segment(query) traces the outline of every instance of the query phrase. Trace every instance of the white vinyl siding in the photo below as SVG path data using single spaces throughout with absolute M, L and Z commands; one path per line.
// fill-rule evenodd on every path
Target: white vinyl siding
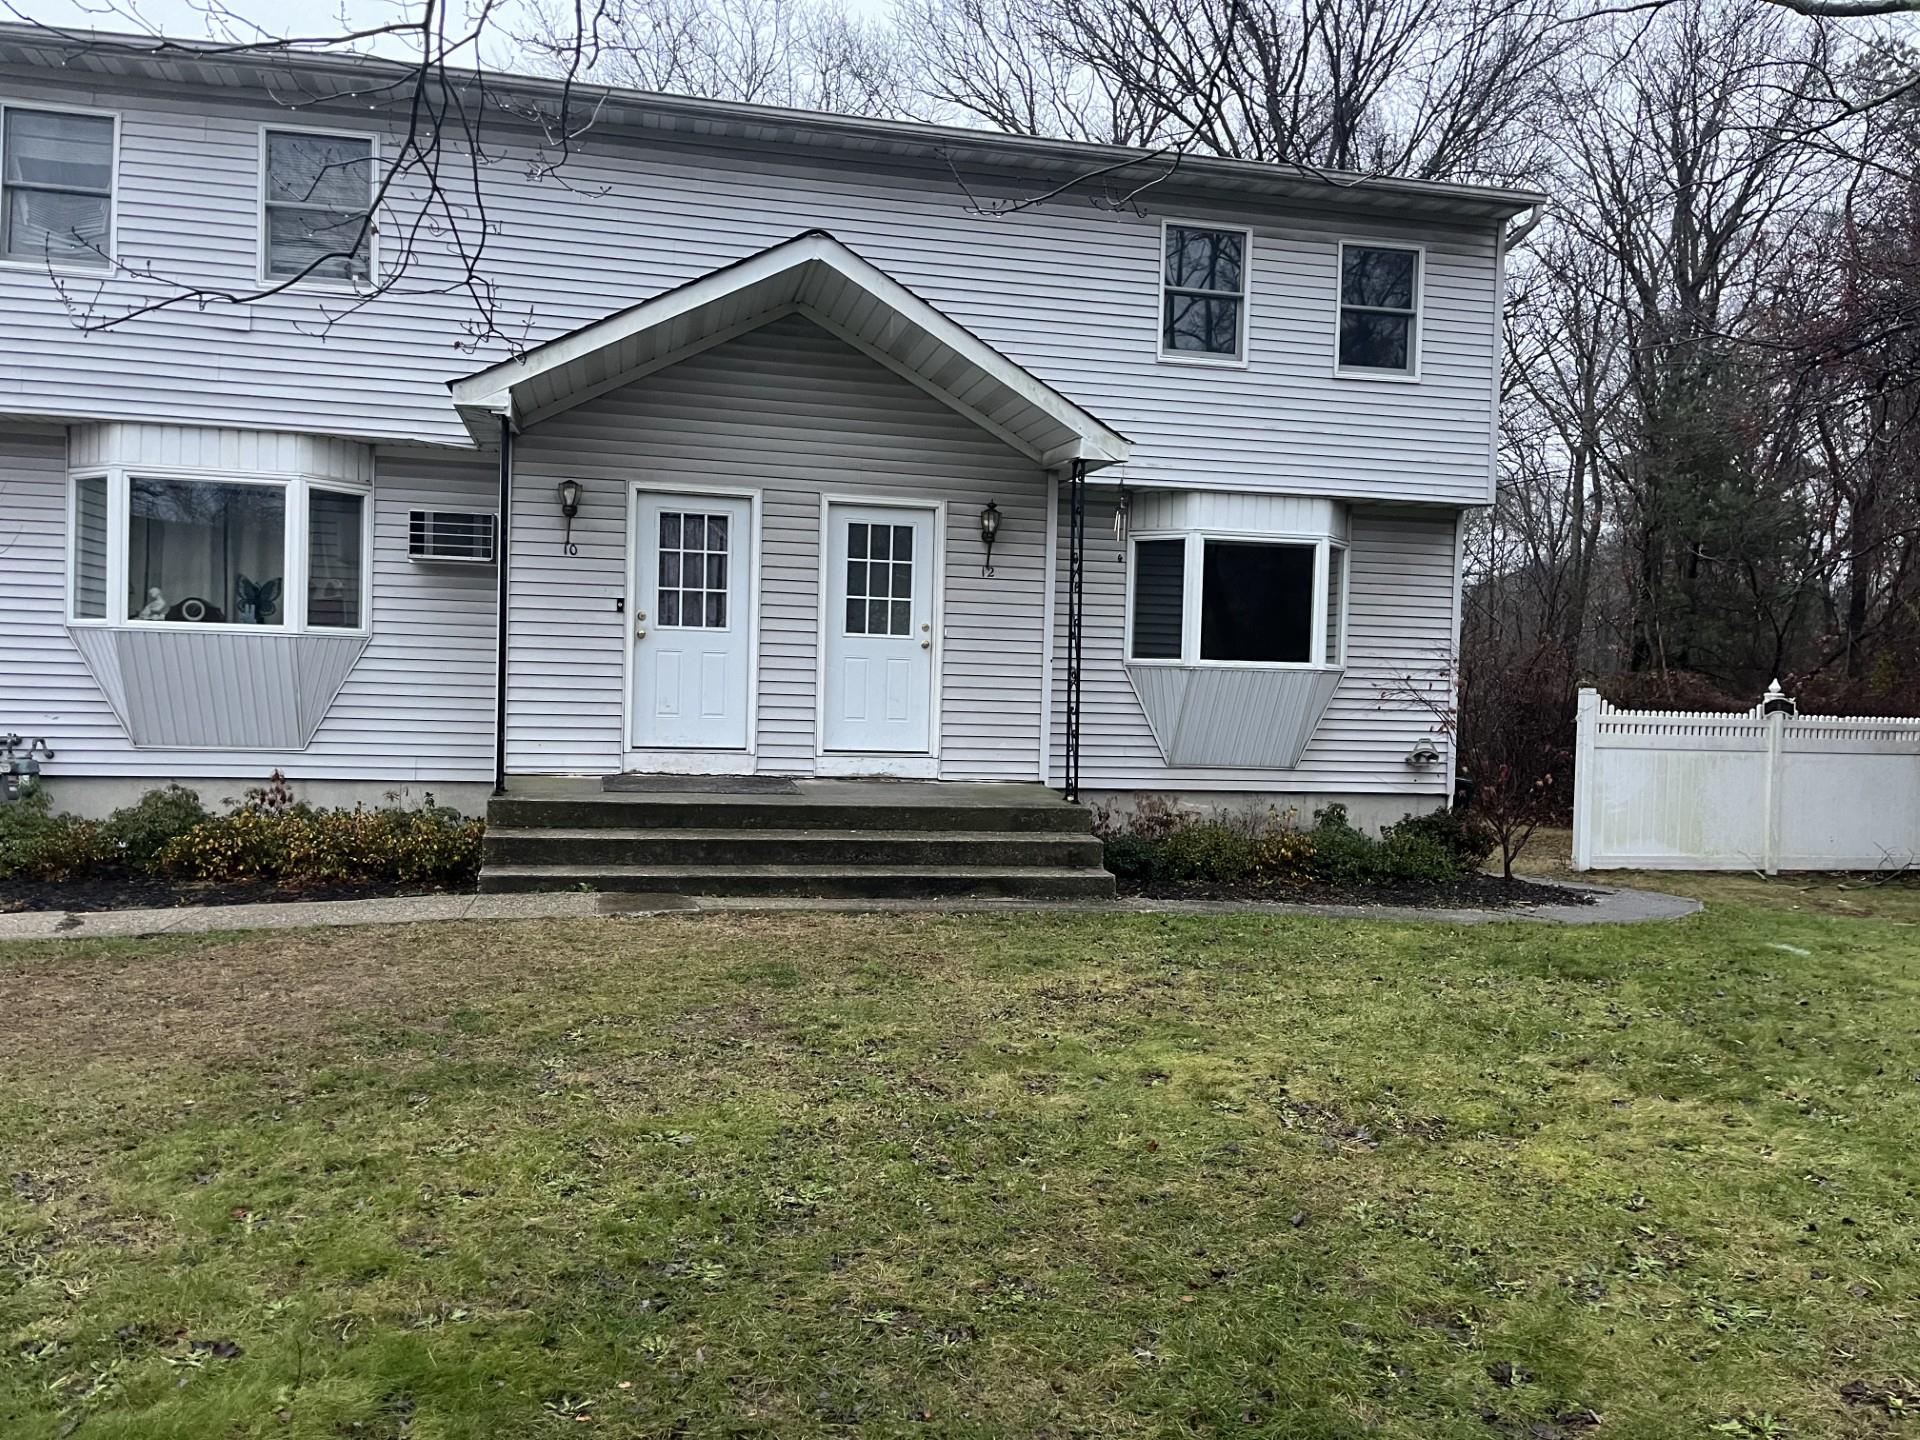
M 61 431 L 8 429 L 0 432 L 0 640 L 0 726 L 49 738 L 59 755 L 48 771 L 55 776 L 261 777 L 277 767 L 293 779 L 389 779 L 399 782 L 483 781 L 493 776 L 494 584 L 490 569 L 416 566 L 407 559 L 408 511 L 423 506 L 470 508 L 486 502 L 494 487 L 494 468 L 486 461 L 402 449 L 378 454 L 372 513 L 374 635 L 306 750 L 295 752 L 135 749 L 67 633 L 63 616 L 67 566 L 68 446 Z
M 487 273 L 514 338 L 532 345 L 814 227 L 824 228 L 935 306 L 1135 441 L 1130 481 L 1470 505 L 1489 499 L 1496 286 L 1494 227 L 1359 221 L 1330 207 L 1323 213 L 1143 196 L 1148 215 L 1062 202 L 983 220 L 944 171 L 810 159 L 793 147 L 685 143 L 595 129 L 559 184 L 524 177 L 530 153 L 496 116 L 498 162 L 489 167 Z M 445 380 L 504 357 L 499 345 L 456 349 L 472 313 L 449 253 L 423 248 L 417 285 L 358 310 L 304 286 L 249 306 L 180 307 L 82 340 L 43 274 L 0 272 L 0 298 L 15 342 L 0 360 L 0 390 L 11 413 L 149 418 L 279 429 L 291 422 L 342 435 L 469 444 L 446 399 Z M 258 283 L 260 127 L 272 113 L 219 92 L 129 90 L 122 101 L 118 248 L 124 263 L 244 292 Z M 1420 384 L 1357 386 L 1334 376 L 1338 248 L 1342 238 L 1425 245 Z M 1163 218 L 1252 228 L 1245 368 L 1162 363 Z M 97 317 L 152 297 L 152 286 L 116 274 L 89 305 Z M 18 103 L 52 104 L 68 92 L 38 73 L 16 72 L 6 81 Z M 412 199 L 395 194 L 393 224 L 405 224 Z M 327 125 L 337 115 L 315 106 L 310 122 Z
M 608 772 L 623 768 L 622 722 L 629 618 L 614 607 L 627 593 L 627 490 L 635 479 L 668 491 L 677 485 L 762 492 L 757 767 L 764 773 L 810 774 L 815 753 L 821 495 L 947 501 L 940 733 L 942 778 L 1032 778 L 1038 775 L 1046 518 L 1045 477 L 1031 463 L 943 405 L 801 318 L 787 318 L 584 404 L 525 433 L 516 444 L 511 568 L 508 763 L 510 772 Z M 567 557 L 555 485 L 566 478 L 584 486 L 572 534 L 580 554 Z M 978 514 L 991 500 L 1002 515 L 991 578 L 983 576 Z

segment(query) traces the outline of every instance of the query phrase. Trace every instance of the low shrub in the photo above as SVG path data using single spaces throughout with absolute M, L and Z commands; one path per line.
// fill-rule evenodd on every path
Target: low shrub
M 1254 877 L 1258 865 L 1259 847 L 1249 830 L 1214 820 L 1198 820 L 1176 829 L 1160 843 L 1163 876 L 1177 883 L 1206 882 L 1230 886 L 1243 884 Z
M 1428 883 L 1444 885 L 1476 870 L 1492 849 L 1491 837 L 1478 822 L 1446 812 L 1407 818 L 1374 838 L 1353 826 L 1343 805 L 1331 805 L 1315 813 L 1311 826 L 1299 827 L 1289 811 L 1223 819 L 1180 812 L 1168 806 L 1143 804 L 1127 822 L 1103 816 L 1100 827 L 1107 866 L 1127 890 L 1167 886 L 1185 889 L 1307 886 L 1316 884 L 1357 888 Z
M 101 825 L 69 815 L 54 815 L 44 791 L 36 790 L 13 801 L 0 803 L 0 878 L 59 880 L 82 874 L 114 859 L 116 846 Z
M 133 804 L 115 811 L 106 823 L 106 832 L 118 846 L 121 857 L 133 868 L 145 871 L 151 869 L 160 851 L 171 841 L 209 818 L 209 813 L 195 792 L 177 784 L 170 784 L 162 788 L 150 791 Z
M 1385 831 L 1382 838 L 1390 841 L 1420 838 L 1435 843 L 1452 855 L 1464 870 L 1477 870 L 1484 865 L 1498 847 L 1498 838 L 1484 819 L 1455 808 L 1444 808 L 1418 815 L 1409 815 Z
M 270 808 L 245 806 L 203 821 L 168 842 L 156 855 L 157 868 L 176 876 L 211 881 L 274 880 L 293 885 L 312 885 L 380 879 L 409 883 L 450 882 L 469 877 L 477 867 L 484 824 L 430 803 L 421 809 L 365 808 L 318 810 L 300 805 Z

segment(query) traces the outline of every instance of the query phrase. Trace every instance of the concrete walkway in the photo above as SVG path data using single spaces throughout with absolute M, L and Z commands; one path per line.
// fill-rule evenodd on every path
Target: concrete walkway
M 672 913 L 776 913 L 798 912 L 907 913 L 936 912 L 981 913 L 1046 911 L 1129 914 L 1269 914 L 1404 922 L 1610 924 L 1681 918 L 1701 910 L 1700 901 L 1649 891 L 1583 885 L 1601 897 L 1596 903 L 1533 906 L 1504 910 L 1453 910 L 1412 907 L 1286 904 L 1128 899 L 1099 903 L 1002 900 L 857 901 L 793 899 L 705 899 L 666 895 L 573 892 L 501 895 L 443 895 L 350 901 L 305 902 L 74 912 L 46 911 L 0 914 L 0 941 L 66 938 L 134 937 L 252 930 L 478 920 L 639 916 Z

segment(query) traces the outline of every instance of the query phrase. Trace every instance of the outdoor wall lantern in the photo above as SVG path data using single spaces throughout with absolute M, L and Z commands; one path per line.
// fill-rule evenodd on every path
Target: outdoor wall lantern
M 569 479 L 557 483 L 556 490 L 561 512 L 566 522 L 564 547 L 566 555 L 573 556 L 578 554 L 577 546 L 571 541 L 571 530 L 573 521 L 578 512 L 580 495 L 582 488 L 579 482 Z
M 990 578 L 996 574 L 992 561 L 992 551 L 1000 526 L 1001 516 L 996 503 L 990 501 L 980 516 L 980 532 L 986 555 L 985 563 L 983 567 L 983 576 Z

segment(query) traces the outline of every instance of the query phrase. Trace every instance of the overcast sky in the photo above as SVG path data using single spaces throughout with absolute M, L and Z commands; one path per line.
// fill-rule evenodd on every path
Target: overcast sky
M 117 32 L 156 32 L 183 38 L 235 38 L 231 28 L 223 34 L 210 19 L 207 0 L 0 0 L 0 17 L 59 26 Z M 251 23 L 268 35 L 322 37 L 394 23 L 415 7 L 403 0 L 219 0 L 217 8 Z M 499 65 L 510 59 L 510 48 L 496 39 L 488 54 L 488 62 Z M 370 47 L 388 54 L 404 54 L 395 44 L 376 44 Z M 504 24 L 511 26 L 511 13 Z

